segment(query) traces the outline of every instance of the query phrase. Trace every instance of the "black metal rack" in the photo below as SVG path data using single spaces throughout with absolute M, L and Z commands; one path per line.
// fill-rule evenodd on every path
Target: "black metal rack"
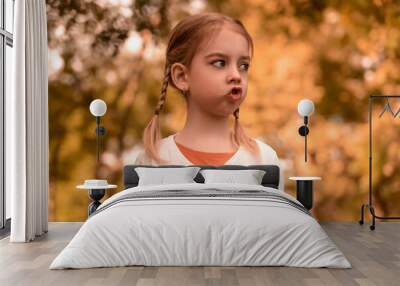
M 386 219 L 384 220 L 400 219 L 400 217 L 388 217 L 380 216 L 376 215 L 373 205 L 372 198 L 372 103 L 374 99 L 387 99 L 387 102 L 391 98 L 400 98 L 400 95 L 390 95 L 374 96 L 370 95 L 369 98 L 369 199 L 368 204 L 363 204 L 361 207 L 361 219 L 359 222 L 360 225 L 363 225 L 364 221 L 364 208 L 368 208 L 372 216 L 372 224 L 370 225 L 370 229 L 373 230 L 375 229 L 375 219 Z M 386 109 L 391 112 L 395 118 L 399 112 L 395 114 L 391 109 L 389 102 L 384 106 L 384 109 L 380 116 L 382 116 Z

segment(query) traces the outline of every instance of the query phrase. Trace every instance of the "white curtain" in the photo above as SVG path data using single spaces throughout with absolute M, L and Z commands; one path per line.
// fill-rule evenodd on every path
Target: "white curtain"
M 15 2 L 14 35 L 14 46 L 13 50 L 14 62 L 14 71 L 12 77 L 12 94 L 6 98 L 6 185 L 11 191 L 11 229 L 10 242 L 28 242 L 48 231 L 48 91 L 47 68 L 47 24 L 45 0 L 20 0 Z

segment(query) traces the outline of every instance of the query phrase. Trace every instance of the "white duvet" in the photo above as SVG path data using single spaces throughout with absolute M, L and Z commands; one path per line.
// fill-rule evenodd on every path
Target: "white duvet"
M 291 205 L 276 201 L 259 198 L 233 197 L 193 197 L 147 198 L 114 202 L 134 192 L 181 190 L 191 190 L 206 191 L 210 189 L 221 191 L 244 190 L 260 190 L 286 198 L 295 203 L 300 204 L 291 196 L 273 188 L 254 185 L 222 184 L 205 184 L 191 183 L 186 184 L 143 186 L 127 189 L 107 199 L 99 208 L 99 212 L 88 219 L 70 242 L 52 262 L 49 269 L 105 267 L 136 265 L 155 266 L 245 266 L 278 266 L 352 268 L 348 261 L 313 217 Z

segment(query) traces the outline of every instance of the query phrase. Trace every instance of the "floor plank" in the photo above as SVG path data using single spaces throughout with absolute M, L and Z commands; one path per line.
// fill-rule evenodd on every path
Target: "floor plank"
M 49 223 L 49 232 L 45 235 L 30 243 L 9 243 L 9 237 L 0 240 L 0 285 L 4 286 L 13 285 L 68 285 L 125 285 L 148 286 L 178 286 L 182 285 L 207 286 L 225 285 L 234 286 L 295 285 L 338 285 L 361 286 L 400 285 L 396 275 L 400 270 L 400 222 L 379 222 L 375 231 L 370 231 L 367 225 L 361 226 L 357 223 L 345 222 L 326 222 L 321 224 L 330 237 L 343 252 L 352 264 L 352 269 L 321 269 L 288 267 L 145 267 L 141 266 L 108 268 L 100 268 L 77 270 L 62 270 L 52 271 L 48 269 L 51 262 L 67 244 L 81 227 L 82 223 Z

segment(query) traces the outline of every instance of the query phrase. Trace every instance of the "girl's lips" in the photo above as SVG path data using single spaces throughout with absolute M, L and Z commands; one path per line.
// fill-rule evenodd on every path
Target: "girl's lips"
M 232 89 L 230 93 L 228 94 L 227 95 L 228 99 L 231 101 L 235 102 L 240 100 L 242 96 L 242 90 L 240 89 Z
M 236 101 L 240 100 L 241 96 L 241 94 L 230 94 L 229 97 L 232 101 Z

